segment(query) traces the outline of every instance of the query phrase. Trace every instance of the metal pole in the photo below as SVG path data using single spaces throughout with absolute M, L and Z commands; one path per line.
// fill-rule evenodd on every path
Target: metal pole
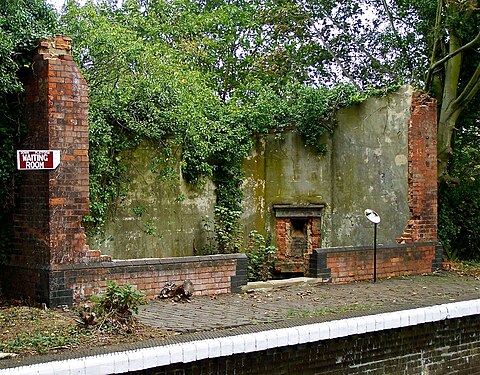
M 374 223 L 374 275 L 374 283 L 376 283 L 376 281 L 377 275 L 376 277 L 377 269 L 377 255 L 376 257 L 377 251 L 377 223 Z

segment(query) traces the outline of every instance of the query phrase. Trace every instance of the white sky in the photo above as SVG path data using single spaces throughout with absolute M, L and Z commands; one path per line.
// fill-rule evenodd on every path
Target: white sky
M 57 10 L 60 11 L 63 5 L 66 0 L 46 0 L 47 3 L 54 5 Z M 84 4 L 86 0 L 80 0 L 79 2 L 80 4 Z
M 64 0 L 47 0 L 47 3 L 49 3 L 55 6 L 57 10 L 61 10 L 62 7 L 64 3 Z

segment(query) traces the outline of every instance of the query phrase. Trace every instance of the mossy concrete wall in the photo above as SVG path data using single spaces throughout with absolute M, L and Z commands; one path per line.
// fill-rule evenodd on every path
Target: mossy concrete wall
M 401 235 L 410 216 L 407 199 L 408 187 L 408 139 L 407 134 L 412 90 L 407 85 L 396 93 L 384 98 L 372 98 L 361 104 L 341 110 L 338 114 L 338 125 L 333 134 L 324 136 L 323 142 L 327 145 L 327 154 L 321 155 L 305 145 L 298 132 L 290 131 L 280 135 L 269 135 L 257 139 L 254 151 L 244 164 L 246 175 L 244 186 L 245 194 L 244 213 L 245 231 L 257 229 L 275 239 L 275 216 L 273 210 L 274 204 L 293 204 L 298 205 L 323 204 L 321 247 L 366 245 L 373 241 L 373 226 L 364 216 L 364 210 L 369 207 L 379 213 L 382 220 L 378 227 L 378 243 L 391 244 Z
M 129 182 L 126 195 L 119 200 L 114 211 L 106 225 L 104 234 L 90 239 L 90 245 L 106 254 L 112 255 L 114 259 L 129 259 L 188 256 L 196 254 L 195 249 L 200 249 L 208 245 L 209 235 L 204 226 L 211 221 L 216 199 L 213 185 L 209 180 L 201 190 L 184 182 L 177 162 L 166 166 L 162 159 L 162 150 L 157 146 L 145 141 L 136 149 L 121 155 L 127 162 Z
M 396 93 L 384 98 L 371 98 L 363 104 L 340 111 L 338 118 L 339 126 L 334 133 L 332 144 L 332 203 L 329 211 L 330 217 L 329 230 L 323 242 L 324 246 L 338 246 L 371 244 L 373 235 L 372 224 L 364 218 L 364 210 L 369 207 L 381 215 L 381 222 L 378 226 L 379 243 L 388 244 L 395 243 L 395 239 L 401 235 L 410 216 L 408 204 L 408 129 L 412 91 L 410 87 L 405 87 Z
M 306 147 L 300 136 L 294 129 L 278 135 L 257 136 L 251 155 L 244 163 L 245 178 L 243 187 L 245 195 L 242 221 L 246 237 L 252 228 L 275 240 L 275 223 L 273 204 L 324 205 L 321 218 L 321 247 L 369 245 L 373 239 L 373 225 L 364 217 L 364 209 L 370 208 L 378 212 L 382 219 L 378 227 L 378 243 L 392 244 L 402 233 L 410 216 L 408 205 L 408 124 L 412 94 L 412 88 L 406 86 L 385 98 L 372 98 L 361 104 L 341 110 L 338 114 L 338 126 L 333 133 L 323 136 L 328 151 L 321 156 L 312 148 Z M 105 237 L 91 240 L 91 245 L 118 259 L 181 256 L 191 255 L 209 244 L 204 226 L 205 222 L 214 217 L 215 193 L 213 184 L 207 183 L 203 190 L 193 189 L 184 181 L 178 168 L 175 179 L 163 181 L 159 173 L 152 172 L 153 161 L 158 153 L 153 146 L 145 143 L 126 157 L 131 160 L 129 193 L 120 203 L 106 226 Z

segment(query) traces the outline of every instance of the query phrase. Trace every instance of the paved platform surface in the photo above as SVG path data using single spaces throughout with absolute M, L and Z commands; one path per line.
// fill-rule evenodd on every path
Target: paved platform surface
M 200 340 L 239 335 L 354 317 L 412 309 L 455 302 L 480 299 L 480 279 L 473 277 L 462 276 L 446 271 L 441 271 L 429 275 L 401 277 L 378 280 L 376 284 L 370 281 L 345 284 L 324 284 L 315 279 L 294 279 L 261 283 L 249 283 L 244 293 L 212 296 L 194 296 L 190 302 L 175 302 L 157 299 L 140 308 L 138 317 L 142 323 L 176 333 L 164 339 L 144 341 L 105 347 L 92 347 L 79 351 L 40 356 L 27 357 L 20 360 L 5 360 L 0 363 L 0 373 L 2 368 L 14 367 L 69 359 L 80 358 L 133 350 L 149 348 Z
M 370 281 L 345 284 L 329 284 L 321 283 L 316 279 L 294 279 L 263 283 L 253 283 L 248 285 L 245 293 L 211 296 L 193 296 L 190 302 L 175 302 L 157 299 L 140 309 L 139 318 L 144 324 L 184 334 L 188 333 L 247 328 L 254 330 L 297 325 L 339 319 L 348 317 L 368 315 L 480 298 L 480 280 L 473 277 L 461 276 L 445 271 L 440 271 L 430 275 L 398 277 L 378 280 L 376 284 Z

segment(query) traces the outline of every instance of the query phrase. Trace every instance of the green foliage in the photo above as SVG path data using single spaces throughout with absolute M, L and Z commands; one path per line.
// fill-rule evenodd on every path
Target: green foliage
M 21 82 L 22 75 L 31 67 L 32 62 L 31 58 L 39 38 L 53 35 L 58 27 L 55 14 L 52 7 L 46 4 L 44 0 L 2 0 L 0 4 L 0 210 L 0 221 L 2 225 L 0 229 L 0 263 L 6 262 L 8 251 L 11 251 L 12 209 L 14 205 L 15 189 L 15 152 L 24 133 L 24 126 L 22 117 L 23 105 L 23 88 Z
M 480 261 L 480 255 L 480 205 L 480 146 L 478 141 L 480 137 L 480 125 L 478 121 L 480 99 L 477 98 L 470 106 L 469 110 L 459 120 L 460 125 L 454 142 L 455 152 L 450 162 L 449 171 L 452 178 L 447 182 L 440 185 L 439 194 L 439 237 L 444 246 L 447 255 L 450 260 L 469 260 Z
M 40 333 L 32 334 L 25 334 L 19 335 L 16 339 L 0 343 L 0 351 L 5 352 L 16 353 L 28 350 L 30 352 L 35 352 L 41 354 L 47 353 L 52 348 L 65 347 L 79 342 L 77 327 L 71 327 L 68 331 L 64 328 L 58 329 L 47 330 Z
M 233 210 L 227 207 L 217 206 L 215 208 L 215 236 L 218 247 L 220 253 L 235 253 L 240 251 L 242 241 L 239 223 L 241 212 L 240 210 Z
M 266 280 L 272 277 L 272 274 L 274 270 L 274 264 L 276 257 L 276 247 L 271 245 L 267 245 L 265 238 L 255 230 L 249 233 L 249 243 L 245 252 L 248 259 L 248 279 L 251 281 Z
M 90 105 L 91 215 L 86 218 L 87 230 L 94 232 L 100 229 L 119 198 L 125 194 L 126 178 L 126 169 L 121 152 L 136 147 L 144 138 L 160 142 L 164 148 L 161 158 L 178 145 L 182 147 L 183 173 L 189 181 L 200 184 L 203 177 L 211 176 L 212 169 L 208 161 L 212 146 L 207 134 L 213 132 L 207 106 L 215 108 L 217 100 L 211 91 L 204 89 L 206 77 L 182 64 L 177 52 L 165 41 L 160 38 L 151 39 L 143 33 L 151 32 L 157 36 L 150 21 L 132 8 L 133 2 L 125 2 L 123 10 L 110 6 L 96 6 L 90 4 L 80 7 L 70 2 L 62 19 L 66 26 L 66 32 L 72 36 L 75 42 L 74 50 L 85 77 L 91 88 Z
M 94 309 L 100 317 L 115 315 L 129 316 L 134 313 L 138 313 L 139 306 L 147 303 L 145 299 L 144 293 L 137 291 L 132 285 L 128 284 L 120 285 L 113 281 L 107 281 L 107 286 L 105 290 L 102 294 L 93 296 L 92 301 L 94 304 Z
M 214 222 L 215 241 L 221 253 L 239 251 L 241 241 L 239 224 L 242 196 L 241 186 L 243 177 L 241 163 L 248 156 L 252 146 L 252 136 L 258 133 L 279 132 L 286 127 L 297 125 L 308 143 L 323 151 L 321 136 L 324 132 L 333 130 L 335 110 L 351 103 L 358 90 L 346 85 L 333 90 L 309 88 L 300 83 L 290 84 L 279 91 L 279 87 L 250 74 L 252 58 L 237 53 L 244 48 L 244 53 L 254 53 L 251 36 L 259 26 L 251 17 L 255 4 L 224 4 L 211 8 L 187 1 L 168 3 L 161 1 L 149 1 L 140 6 L 133 0 L 120 6 L 87 4 L 81 7 L 72 2 L 68 3 L 62 18 L 66 31 L 74 40 L 75 57 L 91 87 L 90 104 L 91 215 L 85 219 L 87 230 L 94 232 L 101 229 L 104 222 L 124 193 L 128 183 L 122 158 L 126 150 L 133 148 L 146 138 L 161 144 L 159 157 L 166 159 L 165 168 L 158 169 L 159 162 L 154 165 L 160 179 L 177 177 L 170 161 L 177 159 L 174 150 L 181 150 L 180 161 L 183 176 L 191 183 L 201 187 L 206 177 L 212 179 L 217 188 L 217 205 Z M 237 40 L 239 26 L 244 30 Z
M 0 95 L 22 91 L 22 87 L 17 73 L 20 68 L 30 66 L 32 53 L 37 43 L 40 38 L 52 35 L 57 28 L 56 16 L 51 5 L 47 5 L 44 0 L 3 0 L 0 4 Z
M 299 91 L 299 94 L 294 103 L 295 108 L 294 118 L 297 128 L 304 138 L 307 145 L 315 147 L 318 152 L 322 153 L 326 151 L 325 144 L 321 142 L 321 136 L 327 132 L 332 133 L 336 125 L 336 121 L 335 116 L 338 109 L 363 101 L 367 97 L 361 95 L 360 91 L 352 85 L 339 85 L 331 89 L 306 87 Z
M 23 306 L 0 309 L 0 329 L 3 332 L 13 332 L 16 330 L 21 330 L 15 338 L 0 340 L 0 352 L 17 353 L 45 353 L 55 347 L 68 346 L 76 344 L 80 342 L 82 338 L 89 336 L 88 332 L 83 332 L 77 329 L 76 324 L 66 319 L 59 320 L 59 315 L 53 311 L 30 308 Z M 45 329 L 44 321 L 54 322 L 49 328 Z M 29 331 L 23 331 L 22 327 L 29 327 Z

